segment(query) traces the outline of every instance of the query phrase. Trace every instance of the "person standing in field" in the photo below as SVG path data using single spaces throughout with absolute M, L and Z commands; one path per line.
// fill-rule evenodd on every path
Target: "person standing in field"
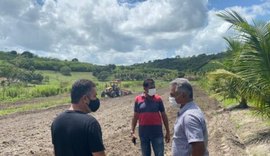
M 146 79 L 143 83 L 144 93 L 143 93 L 135 98 L 134 113 L 132 120 L 131 132 L 131 136 L 134 143 L 136 142 L 135 128 L 137 124 L 137 121 L 139 121 L 139 135 L 141 143 L 141 151 L 143 156 L 151 156 L 151 144 L 153 149 L 155 156 L 164 156 L 164 143 L 163 138 L 164 140 L 162 129 L 162 119 L 166 129 L 165 140 L 168 143 L 170 140 L 170 133 L 168 121 L 163 102 L 160 96 L 156 94 L 155 81 L 152 79 Z
M 174 127 L 174 133 L 172 143 L 172 156 L 208 156 L 209 154 L 207 149 L 208 141 L 208 134 L 204 115 L 200 108 L 194 103 L 193 98 L 193 90 L 191 85 L 187 79 L 181 78 L 177 78 L 170 83 L 171 87 L 169 102 L 174 106 L 180 108 L 178 113 Z
M 52 141 L 54 148 L 54 152 L 56 156 L 105 156 L 105 149 L 103 144 L 101 128 L 99 123 L 93 116 L 86 114 L 88 113 L 97 111 L 100 105 L 99 101 L 96 96 L 97 94 L 95 85 L 91 80 L 82 79 L 75 82 L 72 87 L 71 92 L 71 104 L 69 109 L 56 117 L 51 126 L 51 131 Z

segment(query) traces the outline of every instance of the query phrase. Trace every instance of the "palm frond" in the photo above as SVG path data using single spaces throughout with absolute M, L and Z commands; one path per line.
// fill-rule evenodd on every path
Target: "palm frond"
M 270 117 L 270 24 L 261 22 L 259 23 L 254 21 L 250 24 L 236 12 L 232 10 L 227 10 L 218 14 L 218 16 L 222 18 L 226 21 L 232 24 L 231 28 L 233 28 L 238 31 L 238 38 L 234 39 L 225 38 L 228 44 L 228 51 L 237 56 L 234 57 L 234 61 L 232 68 L 229 72 L 220 70 L 209 74 L 210 77 L 227 79 L 227 81 L 232 82 L 237 82 L 234 88 L 238 90 L 238 94 L 242 95 L 255 102 L 259 111 L 266 115 Z
M 232 24 L 233 25 L 238 25 L 242 23 L 247 23 L 247 21 L 239 15 L 236 11 L 230 10 L 226 10 L 223 12 L 221 12 L 216 15 L 222 18 L 226 21 Z

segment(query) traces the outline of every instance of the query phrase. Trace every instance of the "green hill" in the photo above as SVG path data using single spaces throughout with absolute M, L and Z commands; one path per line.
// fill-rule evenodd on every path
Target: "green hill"
M 219 53 L 217 54 L 210 54 L 212 55 L 201 54 L 197 56 L 188 57 L 182 58 L 179 56 L 174 57 L 176 58 L 169 58 L 151 61 L 150 61 L 146 63 L 136 64 L 132 65 L 132 67 L 139 68 L 155 68 L 170 69 L 179 71 L 184 72 L 202 72 L 206 71 L 213 70 L 215 69 L 217 65 L 212 63 L 218 60 L 220 60 L 226 57 L 226 53 Z
M 217 68 L 217 64 L 213 63 L 216 61 L 222 59 L 226 57 L 226 53 L 211 54 L 212 55 L 201 54 L 197 56 L 188 57 L 182 58 L 178 56 L 174 58 L 169 58 L 151 61 L 146 63 L 136 64 L 128 66 L 119 66 L 112 64 L 100 66 L 89 63 L 84 63 L 75 58 L 70 61 L 66 60 L 61 60 L 54 58 L 39 57 L 30 52 L 26 51 L 20 54 L 15 51 L 7 52 L 0 52 L 0 77 L 7 77 L 8 79 L 17 80 L 23 81 L 29 83 L 42 83 L 44 74 L 40 72 L 36 72 L 43 70 L 59 72 L 65 75 L 69 76 L 73 72 L 91 72 L 98 80 L 103 81 L 115 79 L 127 80 L 129 81 L 138 80 L 142 80 L 149 77 L 161 80 L 170 80 L 176 77 L 184 76 L 185 73 L 191 73 L 204 72 L 211 71 Z

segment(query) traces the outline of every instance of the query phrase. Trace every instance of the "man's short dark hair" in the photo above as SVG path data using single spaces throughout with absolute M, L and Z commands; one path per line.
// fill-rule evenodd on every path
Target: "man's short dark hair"
M 78 103 L 83 96 L 84 95 L 85 95 L 92 90 L 95 86 L 95 85 L 92 81 L 85 79 L 79 79 L 81 80 L 77 80 L 72 86 L 71 93 L 71 103 L 76 104 Z
M 150 86 L 151 85 L 155 85 L 155 81 L 153 79 L 149 78 L 145 80 L 144 80 L 143 84 L 143 88 L 144 86 L 145 88 Z

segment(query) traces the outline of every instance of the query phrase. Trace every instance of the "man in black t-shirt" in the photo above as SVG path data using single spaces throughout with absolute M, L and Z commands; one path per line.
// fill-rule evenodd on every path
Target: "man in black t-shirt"
M 82 79 L 75 82 L 72 87 L 71 94 L 71 105 L 69 109 L 58 116 L 53 122 L 51 128 L 52 142 L 54 146 L 54 152 L 56 156 L 105 156 L 105 149 L 103 144 L 101 128 L 97 120 L 92 116 L 86 114 L 90 112 L 94 112 L 98 109 L 100 104 L 98 99 L 96 97 L 97 94 L 95 84 L 89 80 Z

